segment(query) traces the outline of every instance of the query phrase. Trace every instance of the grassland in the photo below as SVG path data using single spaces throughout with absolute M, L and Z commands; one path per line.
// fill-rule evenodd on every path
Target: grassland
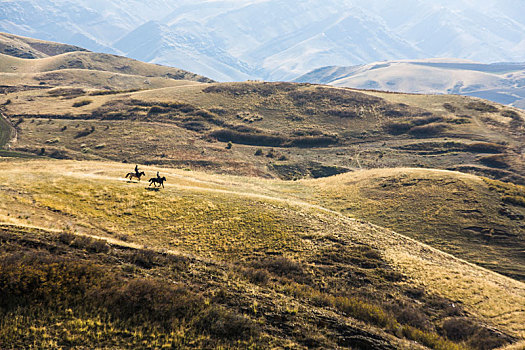
M 414 348 L 418 347 L 413 341 L 434 349 L 473 348 L 508 344 L 524 337 L 523 320 L 524 285 L 455 258 L 393 232 L 290 197 L 299 183 L 269 181 L 259 184 L 248 179 L 146 167 L 147 174 L 159 171 L 168 177 L 167 188 L 160 191 L 146 190 L 145 184 L 127 182 L 121 177 L 129 168 L 124 164 L 41 160 L 4 163 L 0 176 L 3 276 L 19 276 L 9 281 L 32 281 L 49 289 L 39 289 L 33 294 L 22 291 L 2 306 L 4 327 L 0 339 L 14 339 L 13 344 L 54 347 L 87 343 L 108 346 L 165 346 L 290 347 Z M 209 300 L 193 310 L 190 302 L 165 325 L 157 305 L 128 314 L 91 301 L 91 293 L 109 294 L 106 300 L 124 297 L 135 283 L 152 283 L 154 291 L 169 290 L 168 285 L 175 285 L 174 295 L 181 294 L 190 301 Z M 242 334 L 216 330 L 217 324 L 203 324 L 202 317 L 213 314 L 219 324 L 232 319 L 239 323 Z M 472 334 L 456 338 L 452 330 L 466 322 L 473 327 Z M 79 268 L 87 274 L 81 285 L 74 278 Z M 23 307 L 25 298 L 44 300 L 30 307 Z M 161 299 L 162 307 L 179 308 L 172 300 Z M 42 313 L 41 324 L 35 325 L 31 314 Z M 71 266 L 58 275 L 49 272 L 61 266 Z M 18 282 L 12 282 L 8 288 L 22 288 Z M 152 296 L 137 295 L 137 303 Z M 68 288 L 76 288 L 78 297 L 72 296 Z M 56 298 L 60 300 L 57 307 L 50 308 Z M 30 325 L 34 331 L 22 332 Z
M 19 91 L 6 95 L 12 102 L 5 107 L 5 114 L 14 122 L 19 121 L 19 139 L 15 149 L 37 153 L 44 147 L 53 158 L 94 159 L 177 166 L 231 173 L 288 179 L 326 176 L 357 169 L 411 167 L 449 169 L 472 173 L 506 181 L 524 184 L 523 139 L 524 113 L 500 106 L 481 110 L 470 98 L 430 96 L 426 97 L 389 95 L 315 86 L 279 83 L 244 83 L 218 84 L 178 83 L 178 86 L 142 90 L 100 95 L 94 85 L 80 88 L 60 88 Z M 94 127 L 97 131 L 85 137 L 76 137 L 79 131 Z M 87 99 L 91 103 L 78 106 Z M 231 140 L 233 147 L 225 149 Z M 122 134 L 128 139 L 121 143 Z M 95 148 L 104 143 L 107 147 Z
M 57 55 L 69 52 L 78 51 L 88 51 L 76 46 L 52 42 L 25 37 L 20 36 L 7 33 L 0 33 L 0 53 L 10 56 L 30 59 L 43 58 Z
M 251 82 L 219 84 L 188 72 L 24 38 L 0 35 L 0 76 L 2 80 L 0 103 L 0 177 L 0 296 L 0 348 L 239 348 L 466 349 L 521 348 L 525 342 L 525 236 L 525 178 L 524 145 L 525 115 L 522 111 L 472 98 L 396 94 L 300 84 Z M 122 178 L 138 163 L 150 178 L 158 171 L 167 178 L 166 188 L 158 189 Z
M 301 196 L 351 217 L 363 219 L 404 234 L 469 261 L 523 281 L 525 277 L 523 256 L 525 227 L 523 221 L 525 217 L 525 208 L 523 200 L 525 193 L 525 187 L 482 178 L 462 173 L 422 169 L 398 169 L 366 170 L 313 181 L 304 181 L 306 189 Z

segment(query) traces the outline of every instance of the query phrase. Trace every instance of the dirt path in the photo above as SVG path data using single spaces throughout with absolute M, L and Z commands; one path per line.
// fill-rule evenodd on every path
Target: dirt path
M 2 148 L 7 144 L 10 142 L 16 142 L 17 137 L 17 133 L 15 128 L 12 125 L 2 113 L 0 113 L 0 148 Z

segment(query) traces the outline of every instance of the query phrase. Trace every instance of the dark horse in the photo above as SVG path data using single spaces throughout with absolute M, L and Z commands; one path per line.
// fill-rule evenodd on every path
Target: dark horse
M 139 172 L 130 172 L 126 174 L 125 178 L 127 178 L 129 177 L 130 182 L 134 177 L 138 179 L 139 182 L 142 176 L 145 176 L 145 172 L 143 171 Z
M 150 185 L 149 183 L 148 187 L 152 185 L 153 183 L 154 187 L 157 187 L 157 183 L 160 188 L 161 185 L 164 189 L 164 184 L 163 184 L 166 180 L 166 178 L 164 176 L 162 177 L 157 176 L 149 179 Z

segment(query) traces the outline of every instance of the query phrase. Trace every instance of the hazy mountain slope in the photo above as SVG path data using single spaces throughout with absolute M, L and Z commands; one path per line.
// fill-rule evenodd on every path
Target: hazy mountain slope
M 144 61 L 180 67 L 190 71 L 200 72 L 204 75 L 220 80 L 245 80 L 249 78 L 251 71 L 246 64 L 231 56 L 226 52 L 209 36 L 199 37 L 192 30 L 174 31 L 158 22 L 151 21 L 139 27 L 115 43 L 115 47 L 129 57 Z
M 107 1 L 95 0 L 87 2 L 76 0 L 5 0 L 0 5 L 0 30 L 47 40 L 57 41 L 81 46 L 91 50 L 109 53 L 115 53 L 110 44 L 138 26 L 150 20 L 158 19 L 177 6 L 172 1 L 160 0 L 151 0 L 147 2 L 135 0 L 128 1 L 116 0 Z
M 95 1 L 88 4 L 79 0 L 41 1 L 26 0 L 22 1 L 5 1 L 0 4 L 0 30 L 73 44 L 104 52 L 117 51 L 138 59 L 176 66 L 220 80 L 261 79 L 288 80 L 323 66 L 367 64 L 374 61 L 439 57 L 447 57 L 476 60 L 482 62 L 525 61 L 525 20 L 519 11 L 525 12 L 523 3 L 517 0 L 473 2 L 468 0 L 442 2 L 438 4 L 421 0 L 383 1 L 370 1 L 365 4 L 354 0 L 325 1 L 311 0 L 295 4 L 281 0 L 227 0 L 194 2 L 155 0 L 146 4 L 139 1 L 125 2 L 121 0 Z
M 504 104 L 520 106 L 525 102 L 525 64 L 512 63 L 484 64 L 475 62 L 447 60 L 400 61 L 380 62 L 361 66 L 339 67 L 327 67 L 316 70 L 300 77 L 295 81 L 327 84 L 364 89 L 373 89 L 411 93 L 459 94 L 480 97 Z
M 400 15 L 398 23 L 393 23 L 392 30 L 409 42 L 417 43 L 417 47 L 428 57 L 462 58 L 485 62 L 512 61 L 524 61 L 523 54 L 518 48 L 522 44 L 525 25 L 523 18 L 517 18 L 504 11 L 504 7 L 512 4 L 516 12 L 523 8 L 523 3 L 518 1 L 509 2 L 505 4 L 498 2 L 443 1 L 437 4 L 421 1 L 405 0 L 393 2 L 384 2 L 384 7 L 379 10 L 380 15 L 388 22 L 393 20 L 393 7 L 398 7 L 394 12 Z

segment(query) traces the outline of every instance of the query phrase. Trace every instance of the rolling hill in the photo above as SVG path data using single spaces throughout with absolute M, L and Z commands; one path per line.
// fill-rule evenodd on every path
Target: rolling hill
M 178 69 L 142 63 L 113 55 L 74 51 L 30 59 L 0 54 L 3 94 L 0 98 L 0 295 L 0 348 L 262 348 L 441 349 L 518 349 L 525 344 L 525 260 L 525 194 L 524 141 L 525 115 L 521 110 L 472 97 L 391 93 L 310 84 L 253 82 L 219 83 Z M 167 178 L 165 189 L 123 178 L 137 163 L 149 179 L 157 173 Z
M 158 168 L 143 168 L 149 173 L 160 171 L 169 178 L 167 187 L 160 191 L 146 191 L 143 184 L 126 182 L 121 176 L 130 168 L 126 164 L 40 160 L 5 163 L 1 175 L 2 217 L 1 286 L 9 291 L 10 298 L 2 300 L 5 326 L 0 333 L 0 342 L 17 347 L 30 343 L 45 345 L 45 339 L 55 339 L 57 346 L 154 346 L 206 347 L 212 346 L 345 347 L 364 349 L 416 348 L 453 349 L 493 347 L 524 338 L 522 301 L 525 287 L 522 283 L 478 267 L 393 232 L 293 198 L 286 194 L 290 182 L 269 182 Z M 45 283 L 46 288 L 24 289 L 24 282 Z M 470 327 L 472 333 L 457 331 L 458 327 Z M 36 312 L 40 315 L 38 323 L 30 316 Z M 163 316 L 166 311 L 172 312 L 168 320 Z M 176 326 L 178 333 L 168 333 Z M 79 270 L 84 277 L 77 281 Z
M 484 64 L 468 61 L 436 60 L 393 61 L 379 62 L 361 66 L 339 67 L 326 67 L 318 69 L 299 77 L 294 81 L 322 84 L 329 84 L 334 86 L 391 91 L 409 93 L 434 94 L 455 94 L 478 97 L 521 108 L 525 108 L 525 64 L 508 63 Z
M 413 166 L 466 171 L 523 184 L 525 172 L 522 159 L 524 116 L 520 110 L 460 96 L 424 96 L 366 92 L 310 85 L 253 82 L 249 83 L 207 84 L 193 83 L 159 89 L 108 93 L 98 89 L 80 87 L 37 89 L 9 93 L 5 99 L 4 113 L 19 130 L 19 137 L 11 149 L 39 154 L 43 147 L 48 156 L 63 158 L 125 160 L 131 162 L 185 166 L 193 168 L 294 179 L 309 176 L 319 177 L 362 168 Z M 225 148 L 230 140 L 235 147 Z
M 48 80 L 60 80 L 62 85 L 67 85 L 67 79 L 61 76 L 62 71 L 71 69 L 88 71 L 97 73 L 102 72 L 139 76 L 146 78 L 165 78 L 177 80 L 187 80 L 205 82 L 213 82 L 210 79 L 185 71 L 171 67 L 149 64 L 119 56 L 90 52 L 83 49 L 68 45 L 36 40 L 2 33 L 0 37 L 0 48 L 3 48 L 0 58 L 0 72 L 6 79 L 13 78 L 11 73 L 48 73 Z M 17 78 L 26 79 L 30 82 L 32 77 L 20 74 Z M 40 86 L 47 82 L 45 78 L 39 81 Z M 79 72 L 78 75 L 85 75 L 86 72 Z M 40 50 L 37 55 L 36 49 Z

